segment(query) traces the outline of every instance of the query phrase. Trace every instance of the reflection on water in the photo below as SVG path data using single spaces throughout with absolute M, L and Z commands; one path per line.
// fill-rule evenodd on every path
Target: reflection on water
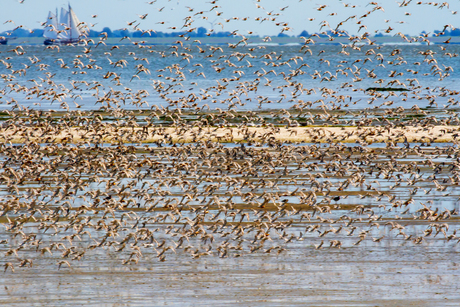
M 180 147 L 134 146 L 89 147 L 72 156 L 71 146 L 40 145 L 46 166 L 41 165 L 41 180 L 36 180 L 33 168 L 27 167 L 23 145 L 4 146 L 2 161 L 10 166 L 2 171 L 4 178 L 0 187 L 3 210 L 0 252 L 6 255 L 0 261 L 4 268 L 0 300 L 1 304 L 44 305 L 54 304 L 77 305 L 147 305 L 276 305 L 280 303 L 326 305 L 342 304 L 363 305 L 451 304 L 458 301 L 457 277 L 459 192 L 457 186 L 457 145 L 445 143 L 435 147 L 418 144 L 391 148 L 375 145 L 365 148 L 355 145 L 338 144 L 332 145 L 301 144 L 276 148 L 212 143 L 206 148 L 191 144 Z M 93 163 L 86 163 L 85 155 L 91 155 Z M 245 166 L 251 175 L 240 173 Z M 272 163 L 255 163 L 258 158 Z M 244 156 L 252 157 L 250 166 Z M 98 176 L 92 175 L 97 164 Z
M 270 254 L 254 254 L 239 258 L 222 259 L 217 257 L 196 259 L 180 256 L 173 256 L 167 262 L 146 259 L 134 266 L 121 266 L 109 257 L 99 258 L 95 255 L 81 263 L 73 264 L 72 268 L 57 271 L 50 261 L 41 260 L 32 268 L 19 272 L 2 274 L 2 287 L 0 297 L 1 304 L 19 304 L 31 306 L 58 305 L 106 305 L 129 306 L 152 305 L 170 306 L 183 305 L 228 305 L 275 306 L 279 304 L 300 305 L 318 305 L 325 306 L 346 304 L 364 306 L 387 305 L 421 305 L 454 306 L 460 298 L 458 292 L 459 265 L 457 247 L 439 247 L 434 250 L 428 246 L 409 246 L 390 247 L 386 246 L 360 247 L 316 251 L 304 246 L 297 246 L 277 256 Z

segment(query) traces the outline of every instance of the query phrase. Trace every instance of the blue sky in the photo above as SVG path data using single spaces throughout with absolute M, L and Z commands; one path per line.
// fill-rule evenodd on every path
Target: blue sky
M 188 16 L 192 17 L 191 27 L 203 27 L 217 31 L 237 31 L 242 34 L 277 35 L 284 27 L 287 35 L 298 35 L 304 29 L 311 33 L 320 31 L 320 27 L 327 22 L 323 30 L 336 27 L 338 23 L 355 14 L 356 18 L 349 19 L 341 28 L 355 34 L 361 26 L 360 33 L 386 30 L 390 27 L 394 29 L 391 34 L 399 32 L 412 35 L 419 34 L 423 29 L 428 32 L 442 28 L 447 24 L 451 24 L 455 27 L 460 27 L 460 15 L 454 12 L 460 9 L 460 1 L 451 1 L 450 6 L 441 7 L 427 4 L 418 5 L 416 1 L 412 1 L 406 6 L 401 6 L 395 1 L 378 1 L 381 8 L 364 18 L 359 18 L 377 6 L 366 1 L 344 0 L 319 1 L 315 0 L 216 0 L 198 1 L 158 0 L 149 5 L 150 0 L 75 0 L 69 2 L 80 20 L 92 25 L 94 30 L 100 31 L 106 25 L 113 30 L 128 27 L 128 23 L 135 21 L 139 28 L 167 32 L 180 30 Z M 45 21 L 50 10 L 54 11 L 56 7 L 67 6 L 68 2 L 60 0 L 2 0 L 0 12 L 0 31 L 9 30 L 19 25 L 29 29 L 41 27 L 40 23 Z M 143 20 L 138 16 L 148 14 Z

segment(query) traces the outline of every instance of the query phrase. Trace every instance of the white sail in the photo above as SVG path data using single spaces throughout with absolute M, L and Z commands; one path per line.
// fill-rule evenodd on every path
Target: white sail
M 57 16 L 50 11 L 48 17 L 46 24 L 45 29 L 43 36 L 49 39 L 57 39 L 58 35 L 57 30 L 58 32 L 58 27 Z
M 68 11 L 63 8 L 61 8 L 61 11 L 59 20 L 58 29 L 61 32 L 58 34 L 58 38 L 63 39 L 68 39 L 70 38 L 69 25 L 69 15 Z
M 70 6 L 69 4 L 69 12 L 68 10 L 69 18 L 69 26 L 70 30 L 69 37 L 71 39 L 76 40 L 80 39 L 82 34 L 80 21 L 78 19 L 76 15 Z
M 68 11 L 62 7 L 58 19 L 58 9 L 56 9 L 56 15 L 49 11 L 48 21 L 47 19 L 44 36 L 48 39 L 44 41 L 45 45 L 50 44 L 56 43 L 67 44 L 78 43 L 82 37 L 82 36 L 86 35 L 85 30 L 85 25 L 81 23 L 73 10 L 69 3 Z

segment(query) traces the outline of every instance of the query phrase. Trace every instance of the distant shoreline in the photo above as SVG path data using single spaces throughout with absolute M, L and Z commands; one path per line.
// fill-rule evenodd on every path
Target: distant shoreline
M 193 37 L 188 40 L 177 37 L 138 37 L 127 39 L 123 39 L 119 37 L 111 37 L 103 42 L 107 45 L 127 45 L 138 44 L 141 42 L 146 45 L 169 45 L 178 44 L 177 41 L 181 41 L 184 45 L 218 45 L 237 44 L 242 39 L 239 37 Z M 248 37 L 247 45 L 304 45 L 304 39 L 300 37 L 280 37 L 274 36 L 267 39 L 263 37 Z M 391 45 L 396 44 L 412 44 L 429 45 L 416 37 L 407 37 L 411 41 L 406 41 L 397 35 L 392 37 L 369 37 L 369 40 L 375 44 L 387 44 Z M 8 41 L 8 45 L 43 45 L 45 38 L 41 37 L 19 37 L 15 38 L 7 37 Z M 326 37 L 317 38 L 312 36 L 314 43 L 309 42 L 309 46 L 317 44 L 324 45 L 330 45 L 351 44 L 350 38 L 344 37 L 335 37 L 334 40 L 330 40 Z M 449 37 L 443 36 L 441 37 L 429 37 L 430 44 L 443 44 Z M 448 44 L 460 44 L 460 36 L 452 36 Z M 368 44 L 368 41 L 363 40 L 357 44 Z M 97 43 L 99 38 L 91 38 Z M 240 43 L 239 46 L 244 46 L 244 43 Z

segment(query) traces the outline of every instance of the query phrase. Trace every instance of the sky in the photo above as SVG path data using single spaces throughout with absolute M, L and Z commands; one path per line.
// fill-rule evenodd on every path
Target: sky
M 216 31 L 236 31 L 244 35 L 276 35 L 281 32 L 290 35 L 298 35 L 304 30 L 313 33 L 336 28 L 338 24 L 351 16 L 357 16 L 343 23 L 340 28 L 352 34 L 368 32 L 373 35 L 377 31 L 383 32 L 391 27 L 393 30 L 389 33 L 393 35 L 398 32 L 411 35 L 418 35 L 424 30 L 430 32 L 441 30 L 447 24 L 460 28 L 460 15 L 455 12 L 460 9 L 460 1 L 450 1 L 449 6 L 440 7 L 442 2 L 436 6 L 431 2 L 412 1 L 408 0 L 371 2 L 354 0 L 331 0 L 327 1 L 311 0 L 210 0 L 203 1 L 189 0 L 75 0 L 69 3 L 81 22 L 86 22 L 93 30 L 100 31 L 107 26 L 113 30 L 125 28 L 132 30 L 134 25 L 143 30 L 151 29 L 157 31 L 169 32 L 200 27 Z M 46 21 L 49 11 L 55 11 L 56 7 L 68 6 L 68 1 L 57 0 L 0 0 L 0 32 L 13 29 L 20 26 L 25 29 L 42 28 L 41 23 Z M 189 27 L 182 28 L 190 15 L 193 20 Z M 382 7 L 363 18 L 359 18 L 378 6 Z M 408 2 L 407 6 L 401 4 Z M 134 21 L 132 25 L 127 25 Z

